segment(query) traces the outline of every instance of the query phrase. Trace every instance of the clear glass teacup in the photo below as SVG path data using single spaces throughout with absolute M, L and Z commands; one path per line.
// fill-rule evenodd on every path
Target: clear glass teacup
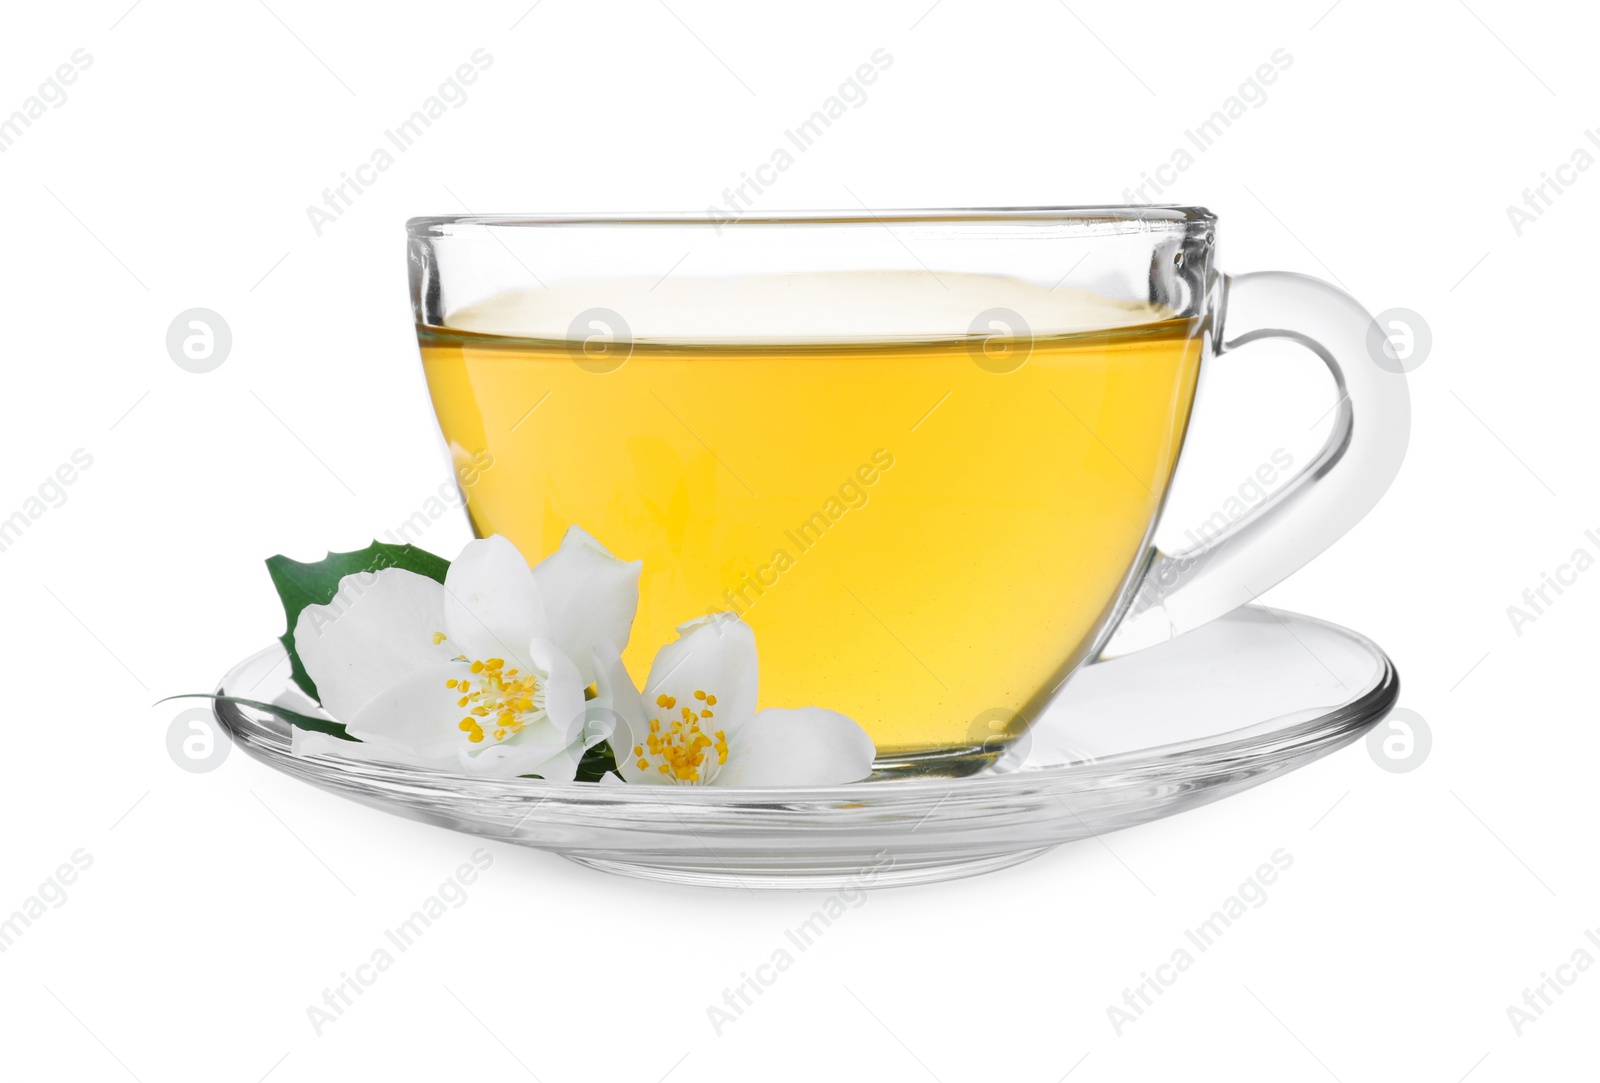
M 532 563 L 554 550 L 569 526 L 578 525 L 621 559 L 643 561 L 638 611 L 625 661 L 637 680 L 682 623 L 732 611 L 756 633 L 761 705 L 829 707 L 858 721 L 876 742 L 881 772 L 964 774 L 988 764 L 1023 733 L 1080 665 L 1180 635 L 1247 602 L 1322 551 L 1366 513 L 1392 481 L 1406 445 L 1410 411 L 1404 377 L 1377 364 L 1368 347 L 1373 318 L 1338 288 L 1287 272 L 1224 276 L 1215 269 L 1216 217 L 1199 207 L 1105 207 L 779 215 L 728 222 L 693 216 L 467 216 L 413 219 L 408 225 L 412 300 L 427 380 L 443 435 L 458 466 L 474 531 L 509 537 Z M 1199 374 L 1219 355 L 1256 338 L 1287 338 L 1307 346 L 1330 367 L 1341 394 L 1328 444 L 1250 514 L 1187 551 L 1160 553 L 1151 542 L 1184 440 Z

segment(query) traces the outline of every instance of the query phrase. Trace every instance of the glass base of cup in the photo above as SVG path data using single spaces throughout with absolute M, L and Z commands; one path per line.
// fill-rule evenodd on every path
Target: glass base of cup
M 948 748 L 890 753 L 878 757 L 873 763 L 873 772 L 868 781 L 919 778 L 957 778 L 971 776 L 992 767 L 1006 751 L 1006 746 L 991 742 Z

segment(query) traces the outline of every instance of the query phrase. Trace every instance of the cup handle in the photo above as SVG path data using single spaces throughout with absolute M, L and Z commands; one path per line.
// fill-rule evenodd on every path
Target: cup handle
M 1214 344 L 1218 357 L 1260 338 L 1288 339 L 1302 344 L 1326 362 L 1338 389 L 1337 415 L 1328 441 L 1306 466 L 1262 503 L 1203 543 L 1171 554 L 1154 549 L 1123 618 L 1098 657 L 1104 660 L 1160 643 L 1217 618 L 1252 600 L 1313 559 L 1364 517 L 1392 483 L 1403 460 L 1409 437 L 1410 405 L 1405 374 L 1382 367 L 1374 357 L 1374 318 L 1345 292 L 1315 278 L 1285 271 L 1222 277 Z

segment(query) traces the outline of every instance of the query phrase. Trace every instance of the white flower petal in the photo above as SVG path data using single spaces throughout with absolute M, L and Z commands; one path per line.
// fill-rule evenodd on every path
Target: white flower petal
M 411 750 L 397 743 L 374 738 L 367 741 L 347 741 L 324 733 L 294 728 L 291 735 L 293 755 L 320 755 L 364 762 L 378 762 L 417 766 L 438 766 L 421 763 Z
M 593 657 L 598 695 L 590 706 L 591 712 L 599 711 L 607 714 L 614 724 L 610 738 L 620 773 L 629 782 L 647 782 L 646 771 L 636 767 L 637 757 L 632 750 L 644 741 L 648 719 L 643 701 L 617 651 L 606 643 L 595 646 Z
M 574 663 L 549 640 L 537 639 L 529 642 L 527 651 L 535 673 L 541 675 L 544 709 L 552 726 L 566 737 L 566 743 L 581 740 L 587 720 L 585 693 L 586 683 L 582 679 Z
M 610 738 L 613 728 L 614 716 L 611 711 L 602 709 L 596 706 L 597 701 L 589 701 L 585 711 L 586 722 L 577 739 L 543 763 L 524 773 L 535 774 L 548 781 L 570 782 L 574 780 L 585 753 L 594 746 Z M 619 783 L 620 779 L 608 772 L 605 777 Z
M 675 701 L 672 712 L 681 712 L 685 706 L 698 712 L 708 707 L 695 697 L 697 691 L 716 697 L 712 718 L 701 723 L 702 730 L 722 730 L 731 741 L 740 726 L 756 713 L 758 684 L 757 653 L 753 631 L 733 613 L 722 613 L 688 622 L 678 627 L 680 638 L 656 654 L 644 692 L 645 710 L 653 717 L 670 720 L 658 698 L 664 695 Z
M 339 721 L 318 703 L 299 689 L 297 685 L 291 683 L 270 700 L 272 705 L 302 714 L 331 721 Z
M 538 680 L 544 715 L 528 722 L 522 731 L 499 742 L 465 743 L 457 748 L 460 768 L 470 773 L 502 777 L 539 773 L 538 767 L 574 743 L 581 745 L 585 735 L 587 719 L 583 685 L 576 667 L 549 640 L 532 640 L 525 651 Z
M 323 705 L 334 717 L 347 722 L 378 693 L 414 670 L 447 660 L 461 650 L 448 640 L 435 645 L 433 635 L 445 630 L 444 588 L 432 579 L 403 569 L 393 568 L 343 577 L 338 594 L 329 606 L 309 605 L 299 615 L 294 632 L 295 648 L 317 688 Z
M 637 758 L 631 755 L 624 755 L 624 749 L 616 749 L 616 756 L 619 772 L 626 783 L 635 785 L 652 786 L 663 786 L 677 784 L 654 766 L 644 769 L 637 768 Z
M 626 648 L 639 600 L 641 561 L 623 562 L 577 525 L 568 528 L 559 549 L 532 570 L 549 621 L 551 638 L 577 664 L 586 686 L 597 679 L 591 660 L 593 647 L 603 643 L 620 652 Z
M 375 695 L 346 725 L 347 732 L 361 740 L 401 746 L 413 755 L 408 762 L 448 770 L 458 769 L 457 750 L 467 743 L 467 735 L 457 727 L 465 712 L 457 703 L 461 691 L 447 687 L 447 680 L 469 680 L 472 675 L 466 662 L 452 661 L 415 670 Z
M 550 629 L 540 591 L 523 556 L 510 541 L 498 535 L 470 542 L 450 565 L 444 586 L 443 608 L 446 630 L 470 660 L 502 657 L 511 665 L 526 669 L 531 661 L 525 654 L 530 639 L 549 639 Z
M 877 750 L 861 726 L 841 713 L 810 707 L 794 709 L 769 708 L 759 711 L 730 739 L 728 760 L 710 783 L 716 786 L 767 787 L 825 786 L 853 782 L 867 777 Z
M 498 743 L 485 740 L 480 748 L 459 748 L 455 768 L 465 773 L 490 777 L 516 777 L 528 774 L 543 774 L 538 768 L 569 745 L 565 736 L 557 727 L 542 721 L 530 725 L 514 737 Z
M 536 774 L 547 781 L 570 783 L 574 780 L 579 765 L 586 748 L 580 740 L 568 746 L 546 761 L 536 765 L 525 774 Z

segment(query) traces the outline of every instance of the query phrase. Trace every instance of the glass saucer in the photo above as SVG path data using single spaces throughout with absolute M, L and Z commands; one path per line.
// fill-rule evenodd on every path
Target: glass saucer
M 1148 650 L 1088 666 L 1074 677 L 1030 731 L 986 771 L 961 779 L 887 779 L 826 788 L 752 789 L 553 783 L 530 779 L 488 780 L 424 769 L 291 754 L 286 723 L 261 712 L 215 701 L 217 719 L 249 754 L 278 770 L 354 800 L 407 817 L 498 840 L 546 849 L 598 870 L 682 883 L 752 888 L 826 888 L 930 882 L 1004 868 L 1064 843 L 1147 822 L 1207 803 L 1297 768 L 1353 741 L 1388 712 L 1398 697 L 1398 673 L 1379 647 L 1359 634 L 1313 618 L 1251 606 Z M 235 667 L 222 681 L 222 693 L 269 701 L 288 688 L 284 650 L 276 644 Z

